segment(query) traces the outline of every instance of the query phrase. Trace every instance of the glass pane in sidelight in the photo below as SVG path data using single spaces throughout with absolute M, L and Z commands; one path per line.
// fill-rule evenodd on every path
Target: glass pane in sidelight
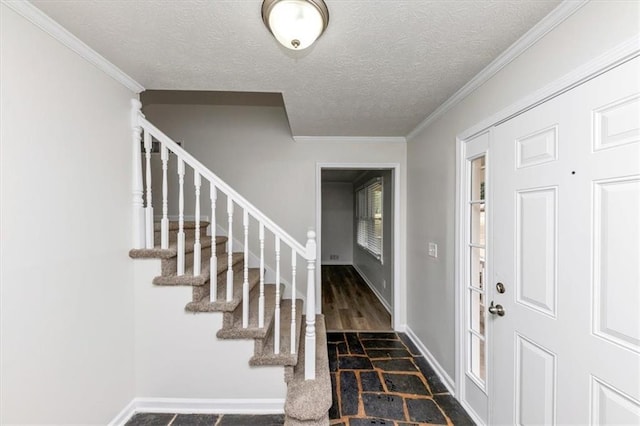
M 485 288 L 484 284 L 486 279 L 485 266 L 485 248 L 471 247 L 470 250 L 470 263 L 471 261 L 470 270 L 471 274 L 470 279 L 470 285 L 476 288 L 483 289 Z
M 485 342 L 477 336 L 473 334 L 469 334 L 470 338 L 470 345 L 471 349 L 470 353 L 471 357 L 470 362 L 470 370 L 472 374 L 482 382 L 484 382 L 486 374 L 485 363 Z
M 471 215 L 470 220 L 470 227 L 471 243 L 478 245 L 485 245 L 485 230 L 486 226 L 485 221 L 485 203 L 473 203 L 470 207 L 470 211 Z
M 482 156 L 471 161 L 471 200 L 474 201 L 485 200 L 485 156 Z
M 485 335 L 485 310 L 484 301 L 485 297 L 483 294 L 476 291 L 470 290 L 470 316 L 469 314 L 470 322 L 470 328 L 478 333 L 484 337 Z

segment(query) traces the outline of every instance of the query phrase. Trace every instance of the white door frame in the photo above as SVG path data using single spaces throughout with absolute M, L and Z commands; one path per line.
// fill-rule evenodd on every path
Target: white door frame
M 464 393 L 465 354 L 461 353 L 464 347 L 463 319 L 464 315 L 464 271 L 462 263 L 464 244 L 463 224 L 464 204 L 464 195 L 463 168 L 465 163 L 464 152 L 464 142 L 476 136 L 505 121 L 553 98 L 631 59 L 640 56 L 640 35 L 636 35 L 601 55 L 586 63 L 567 74 L 471 127 L 457 136 L 456 146 L 455 243 L 454 272 L 455 294 L 455 375 L 456 395 L 462 405 L 478 424 L 482 424 L 466 402 L 461 397 Z M 492 398 L 491 375 L 487 370 L 487 385 L 489 400 L 489 424 L 492 418 L 491 405 Z M 492 293 L 492 283 L 488 283 L 487 290 Z M 489 347 L 488 356 L 490 357 L 491 351 Z M 488 366 L 492 366 L 489 358 Z
M 393 330 L 404 331 L 405 326 L 402 322 L 400 313 L 406 308 L 406 301 L 404 297 L 404 285 L 401 281 L 401 259 L 400 255 L 401 241 L 400 213 L 401 197 L 401 179 L 399 163 L 316 163 L 316 219 L 317 253 L 321 254 L 321 237 L 322 233 L 321 224 L 322 220 L 321 181 L 321 173 L 323 169 L 351 169 L 374 170 L 393 170 L 393 228 L 393 277 L 392 310 L 391 314 Z M 316 263 L 316 312 L 321 313 L 322 305 L 321 256 L 318 255 Z

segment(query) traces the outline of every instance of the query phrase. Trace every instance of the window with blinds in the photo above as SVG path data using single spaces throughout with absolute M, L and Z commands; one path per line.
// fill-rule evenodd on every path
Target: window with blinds
M 356 191 L 356 203 L 357 239 L 358 245 L 370 252 L 373 255 L 382 263 L 383 245 L 383 181 L 381 177 L 371 181 Z

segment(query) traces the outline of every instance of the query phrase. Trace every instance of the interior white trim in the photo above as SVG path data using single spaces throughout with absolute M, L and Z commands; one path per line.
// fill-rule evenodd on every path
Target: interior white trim
M 392 302 L 393 308 L 391 312 L 393 329 L 397 331 L 404 331 L 406 323 L 402 314 L 406 312 L 406 282 L 401 281 L 402 271 L 406 266 L 401 254 L 401 241 L 405 241 L 405 236 L 401 227 L 401 200 L 402 196 L 401 189 L 401 168 L 399 163 L 316 163 L 316 206 L 315 215 L 316 219 L 317 251 L 321 254 L 321 225 L 322 213 L 321 190 L 321 169 L 347 169 L 380 170 L 389 169 L 393 170 L 394 199 L 393 208 L 394 213 L 393 252 L 393 287 Z M 316 312 L 321 313 L 322 296 L 321 266 L 321 258 L 319 255 L 316 264 Z
M 137 82 L 86 44 L 28 1 L 2 0 L 1 2 L 40 28 L 51 36 L 124 86 L 135 93 L 139 93 L 145 90 L 143 86 Z
M 557 7 L 509 47 L 486 67 L 443 103 L 408 134 L 406 139 L 412 139 L 420 132 L 441 117 L 452 108 L 489 80 L 506 66 L 518 57 L 544 36 L 563 22 L 590 1 L 588 0 L 570 1 L 565 0 Z
M 162 413 L 191 414 L 283 414 L 285 399 L 203 399 L 181 398 L 134 398 L 117 417 L 109 423 L 109 426 L 123 425 L 134 415 L 139 412 Z
M 404 331 L 433 368 L 436 373 L 452 395 L 456 397 L 456 389 L 454 380 L 450 377 L 436 359 L 408 325 Z
M 371 282 L 364 272 L 354 263 L 352 266 L 355 268 L 358 273 L 363 279 L 368 286 L 372 291 L 384 307 L 392 315 L 392 309 L 388 302 L 384 299 L 380 293 Z
M 354 143 L 375 144 L 382 143 L 386 144 L 395 143 L 406 143 L 406 137 L 378 137 L 356 136 L 293 136 L 294 141 L 300 143 Z

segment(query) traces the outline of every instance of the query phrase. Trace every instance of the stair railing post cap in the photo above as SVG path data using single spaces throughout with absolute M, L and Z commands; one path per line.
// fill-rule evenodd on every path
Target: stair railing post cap
M 316 238 L 316 234 L 314 230 L 313 229 L 309 229 L 307 233 L 307 238 L 310 239 L 314 239 Z

